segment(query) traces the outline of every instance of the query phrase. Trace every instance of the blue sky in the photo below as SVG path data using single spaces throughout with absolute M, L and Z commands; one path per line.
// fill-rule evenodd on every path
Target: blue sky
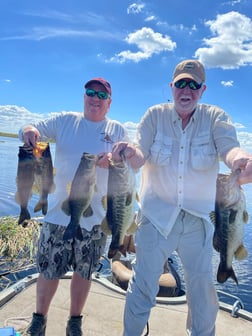
M 90 1 L 78 0 L 74 1 L 32 0 L 0 0 L 0 115 L 0 131 L 11 131 L 16 132 L 21 125 L 62 111 L 83 111 L 83 85 L 88 79 L 102 75 L 112 83 L 113 99 L 109 116 L 124 123 L 129 122 L 137 123 L 147 108 L 152 105 L 172 99 L 169 87 L 174 67 L 178 62 L 186 58 L 196 58 L 203 62 L 207 71 L 207 90 L 202 98 L 202 102 L 218 105 L 228 112 L 246 140 L 251 141 L 252 120 L 251 113 L 252 43 L 252 4 L 250 0 L 221 1 L 158 0 L 154 1 L 102 0 Z

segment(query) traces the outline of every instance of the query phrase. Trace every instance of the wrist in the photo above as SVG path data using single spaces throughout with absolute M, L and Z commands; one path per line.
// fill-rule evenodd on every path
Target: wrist
M 133 158 L 136 154 L 136 148 L 132 148 L 131 146 L 130 151 L 129 149 L 127 155 L 126 153 L 126 158 L 129 159 Z

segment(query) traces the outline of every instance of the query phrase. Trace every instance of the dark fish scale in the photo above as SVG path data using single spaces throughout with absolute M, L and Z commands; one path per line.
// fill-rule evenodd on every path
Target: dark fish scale
M 33 148 L 29 146 L 25 145 L 19 147 L 18 160 L 17 177 L 16 181 L 17 183 L 17 187 L 16 200 L 19 205 L 20 203 L 20 213 L 18 221 L 18 224 L 23 224 L 21 225 L 26 226 L 28 221 L 31 217 L 27 207 L 32 194 L 32 188 L 34 181 L 34 167 L 35 163 L 33 153 Z
M 125 254 L 123 242 L 125 235 L 134 221 L 136 195 L 135 182 L 135 174 L 129 166 L 122 153 L 122 161 L 118 163 L 111 162 L 109 169 L 107 207 L 106 217 L 102 224 L 102 229 L 106 232 L 108 228 L 112 237 L 108 253 L 108 258 L 113 258 L 118 251 Z
M 80 162 L 73 179 L 70 192 L 68 199 L 64 201 L 62 205 L 62 209 L 66 214 L 71 216 L 70 221 L 65 231 L 63 236 L 63 240 L 67 240 L 75 238 L 82 240 L 83 238 L 82 232 L 80 226 L 80 219 L 82 215 L 93 214 L 90 208 L 90 204 L 93 197 L 96 181 L 96 166 L 97 156 L 92 154 L 87 153 L 83 153 Z
M 244 192 L 237 182 L 240 171 L 240 169 L 238 169 L 230 174 L 219 174 L 217 178 L 215 210 L 210 216 L 211 220 L 215 226 L 215 229 L 213 239 L 213 245 L 216 251 L 220 253 L 220 261 L 217 273 L 217 282 L 224 283 L 228 278 L 232 278 L 238 285 L 237 277 L 233 269 L 232 264 L 233 256 L 237 259 L 243 259 L 247 257 L 247 252 L 243 245 L 244 226 L 248 221 L 248 215 L 246 209 L 246 201 Z
M 31 217 L 27 207 L 32 194 L 33 189 L 35 184 L 39 194 L 40 198 L 37 204 L 34 209 L 35 212 L 42 210 L 43 215 L 47 214 L 48 203 L 47 201 L 48 193 L 53 191 L 53 168 L 51 156 L 49 143 L 42 145 L 46 145 L 46 149 L 42 152 L 41 156 L 38 157 L 34 155 L 34 148 L 25 144 L 19 147 L 18 159 L 17 178 L 17 187 L 16 200 L 20 205 L 20 214 L 18 224 L 21 224 L 25 227 Z M 38 143 L 38 145 L 42 143 Z

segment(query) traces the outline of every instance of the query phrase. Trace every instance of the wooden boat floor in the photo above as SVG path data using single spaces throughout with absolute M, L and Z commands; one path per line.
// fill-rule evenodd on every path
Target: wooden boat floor
M 90 293 L 83 311 L 83 336 L 93 336 L 97 335 L 106 336 L 121 336 L 123 329 L 123 312 L 125 301 L 125 295 L 119 292 L 110 289 L 102 284 L 102 281 L 93 280 Z M 149 335 L 154 336 L 158 335 L 165 336 L 179 336 L 186 335 L 185 328 L 187 312 L 187 307 L 186 303 L 176 304 L 162 304 L 158 303 L 152 310 L 149 322 L 150 331 Z M 36 287 L 34 282 L 12 298 L 0 308 L 0 327 L 9 326 L 14 326 L 16 330 L 20 331 L 27 326 L 31 319 L 32 312 L 35 310 L 36 294 Z M 66 322 L 68 318 L 69 304 L 70 303 L 69 296 L 70 278 L 61 279 L 59 287 L 53 300 L 49 312 L 46 332 L 46 336 L 61 336 L 65 335 Z M 252 335 L 252 325 L 251 321 L 239 317 L 233 318 L 230 313 L 220 309 L 217 320 L 216 336 L 245 336 Z

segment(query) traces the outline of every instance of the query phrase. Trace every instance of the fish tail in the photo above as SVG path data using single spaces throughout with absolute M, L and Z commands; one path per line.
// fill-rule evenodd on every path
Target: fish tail
M 71 223 L 73 222 L 71 220 L 67 227 L 64 233 L 63 238 L 64 241 L 76 238 L 79 240 L 83 240 L 83 235 L 81 229 L 79 225 L 77 227 Z
M 76 229 L 75 233 L 75 237 L 79 240 L 83 240 L 83 236 L 82 231 L 80 226 L 79 225 Z
M 232 278 L 236 283 L 238 286 L 238 281 L 234 271 L 232 267 L 231 268 L 227 268 L 222 264 L 220 263 L 217 274 L 217 280 L 219 283 L 223 283 L 229 279 L 227 278 Z
M 66 228 L 65 233 L 64 231 L 63 239 L 64 241 L 69 240 L 74 238 L 75 234 L 75 229 L 74 231 L 72 226 L 71 225 L 71 221 Z
M 48 207 L 48 203 L 47 200 L 42 200 L 40 199 L 34 208 L 34 212 L 37 212 L 42 210 L 43 215 L 46 215 Z
M 108 251 L 108 258 L 111 259 L 115 256 L 119 249 L 114 249 L 110 247 Z
M 125 245 L 124 244 L 119 247 L 119 251 L 126 257 L 126 255 L 127 249 Z
M 25 207 L 21 208 L 20 216 L 19 217 L 18 224 L 21 225 L 21 224 L 24 225 L 23 223 L 31 218 L 30 214 L 27 208 L 26 207 L 24 208 Z

